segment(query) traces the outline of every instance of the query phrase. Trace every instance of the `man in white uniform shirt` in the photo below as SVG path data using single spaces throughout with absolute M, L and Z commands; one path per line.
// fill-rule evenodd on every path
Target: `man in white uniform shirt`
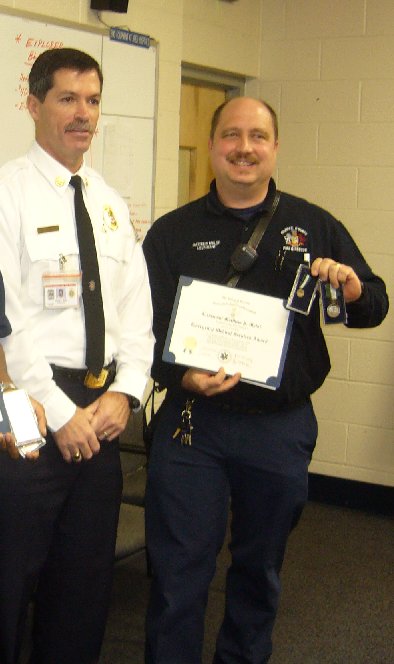
M 34 590 L 33 642 L 30 664 L 92 664 L 98 661 L 108 609 L 122 481 L 118 440 L 127 423 L 131 408 L 138 408 L 149 374 L 153 346 L 151 302 L 145 263 L 140 246 L 136 243 L 126 204 L 100 175 L 85 165 L 83 155 L 88 150 L 97 124 L 103 77 L 97 61 L 76 49 L 60 49 L 43 52 L 33 65 L 29 79 L 28 109 L 34 122 L 36 140 L 26 156 L 8 163 L 0 170 L 0 265 L 6 290 L 6 310 L 13 332 L 3 343 L 12 379 L 44 405 L 48 424 L 47 444 L 34 464 L 20 464 L 1 454 L 0 466 L 0 661 L 4 664 L 16 664 L 20 650 L 28 603 Z M 82 177 L 82 194 L 93 228 L 100 276 L 105 325 L 105 347 L 102 371 L 96 376 L 87 370 L 84 304 L 79 249 L 74 208 L 74 189 L 69 180 L 75 173 Z

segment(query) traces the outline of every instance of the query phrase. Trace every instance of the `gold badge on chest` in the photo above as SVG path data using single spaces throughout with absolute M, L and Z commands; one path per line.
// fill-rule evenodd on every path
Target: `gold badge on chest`
M 105 207 L 104 205 L 103 218 L 103 230 L 106 232 L 109 228 L 109 230 L 114 231 L 118 229 L 118 223 L 116 219 L 112 209 L 110 206 L 106 205 Z

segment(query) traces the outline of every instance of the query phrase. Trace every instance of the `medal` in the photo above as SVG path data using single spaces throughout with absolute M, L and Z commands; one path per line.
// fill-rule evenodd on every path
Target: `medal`
M 321 304 L 322 316 L 325 324 L 340 323 L 346 323 L 347 318 L 346 314 L 346 310 L 342 287 L 336 288 L 329 282 L 321 282 L 320 286 L 321 298 Z
M 290 295 L 287 302 L 286 308 L 308 316 L 315 297 L 317 286 L 317 279 L 310 274 L 310 270 L 308 264 L 300 264 L 297 271 Z
M 340 314 L 340 307 L 337 303 L 333 302 L 333 303 L 328 305 L 327 308 L 327 313 L 330 318 L 337 318 Z

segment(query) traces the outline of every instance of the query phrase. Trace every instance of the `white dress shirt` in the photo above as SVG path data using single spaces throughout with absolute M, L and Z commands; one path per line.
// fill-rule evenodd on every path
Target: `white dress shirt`
M 6 297 L 6 312 L 12 327 L 12 333 L 3 343 L 10 375 L 18 386 L 24 388 L 44 405 L 50 429 L 56 431 L 74 415 L 76 406 L 53 381 L 50 364 L 71 368 L 85 368 L 85 332 L 82 299 L 78 298 L 78 306 L 61 309 L 44 309 L 43 274 L 59 272 L 61 263 L 66 274 L 80 273 L 79 255 L 74 212 L 74 189 L 69 184 L 71 173 L 42 149 L 35 142 L 26 156 L 8 163 L 0 169 L 0 270 L 3 275 Z M 149 373 L 153 353 L 152 310 L 147 270 L 141 247 L 136 241 L 127 206 L 117 192 L 107 185 L 98 173 L 83 165 L 78 173 L 82 177 L 85 203 L 91 218 L 95 236 L 100 273 L 105 319 L 105 364 L 116 361 L 117 369 L 115 381 L 108 389 L 131 394 L 141 400 Z

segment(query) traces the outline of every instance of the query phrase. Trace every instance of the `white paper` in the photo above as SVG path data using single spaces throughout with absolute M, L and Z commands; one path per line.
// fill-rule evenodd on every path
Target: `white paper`
M 240 371 L 242 380 L 260 385 L 269 389 L 278 389 L 285 360 L 293 316 L 285 307 L 282 299 L 266 296 L 243 290 L 197 280 L 181 277 L 163 357 L 165 361 L 217 372 L 221 366 L 230 376 Z

